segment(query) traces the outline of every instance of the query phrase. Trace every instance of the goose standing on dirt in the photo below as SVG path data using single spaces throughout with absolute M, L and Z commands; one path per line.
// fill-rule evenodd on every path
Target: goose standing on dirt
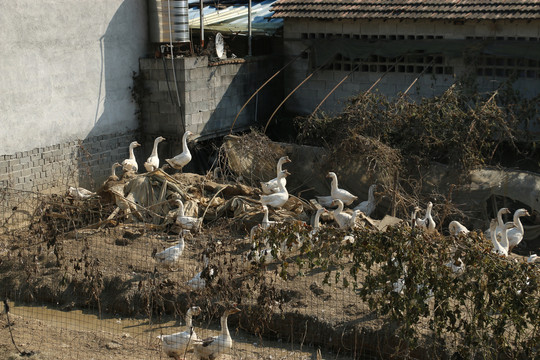
M 457 236 L 459 236 L 459 234 L 468 234 L 470 231 L 463 225 L 459 222 L 454 220 L 449 223 L 448 227 L 450 235 Z
M 280 189 L 278 185 L 278 177 L 282 170 L 283 172 L 282 165 L 285 163 L 291 162 L 291 161 L 288 156 L 283 156 L 285 157 L 281 157 L 278 161 L 277 166 L 276 178 L 273 179 L 267 182 L 260 182 L 263 194 L 270 194 L 276 192 L 278 192 Z M 286 187 L 286 178 L 284 177 L 279 181 L 282 183 L 283 187 Z
M 278 178 L 278 183 L 279 191 L 272 194 L 266 195 L 260 195 L 260 200 L 263 205 L 269 205 L 275 208 L 278 208 L 284 205 L 287 201 L 289 197 L 288 191 L 287 191 L 286 187 L 282 185 L 281 179 L 291 174 L 286 170 L 284 170 L 279 173 Z
M 346 190 L 338 187 L 338 182 L 337 175 L 333 172 L 329 172 L 326 177 L 332 178 L 331 185 L 331 193 L 330 197 L 326 196 L 317 196 L 317 201 L 323 206 L 331 206 L 332 201 L 337 199 L 342 201 L 344 205 L 349 205 L 357 199 L 357 197 Z
M 162 136 L 158 136 L 154 141 L 152 152 L 150 156 L 146 161 L 144 164 L 145 169 L 149 172 L 153 171 L 159 168 L 159 163 L 160 163 L 158 155 L 158 144 L 166 139 Z
M 201 225 L 201 219 L 196 217 L 186 216 L 184 212 L 184 205 L 181 199 L 176 199 L 175 202 L 178 207 L 178 215 L 176 219 L 176 223 L 183 229 L 189 230 L 198 231 Z
M 429 233 L 433 233 L 435 230 L 436 224 L 431 214 L 433 205 L 434 204 L 430 201 L 427 206 L 426 213 L 424 219 L 418 218 L 416 220 L 416 225 L 424 229 Z
M 175 245 L 168 248 L 160 252 L 155 254 L 154 256 L 158 262 L 162 263 L 170 267 L 178 261 L 184 250 L 185 244 L 183 236 L 180 236 L 179 242 Z
M 520 217 L 525 216 L 529 216 L 528 210 L 522 208 L 515 211 L 513 216 L 513 220 L 512 224 L 516 226 L 508 230 L 507 234 L 509 245 L 509 252 L 522 241 L 524 234 L 524 228 L 521 222 Z
M 194 352 L 201 360 L 214 360 L 221 354 L 232 347 L 232 339 L 229 332 L 227 321 L 228 316 L 242 311 L 235 306 L 233 306 L 225 311 L 221 318 L 221 331 L 219 335 L 207 338 L 202 340 L 198 340 L 194 345 Z
M 353 210 L 359 210 L 365 214 L 367 216 L 371 216 L 372 212 L 375 210 L 376 206 L 376 202 L 374 194 L 375 189 L 376 190 L 377 186 L 376 184 L 372 184 L 369 188 L 368 193 L 368 200 L 361 202 L 360 204 L 353 208 Z
M 129 148 L 129 158 L 122 161 L 122 167 L 124 172 L 133 171 L 131 172 L 137 173 L 138 169 L 138 164 L 135 157 L 134 152 L 134 148 L 142 145 L 137 142 L 138 141 L 134 141 L 130 143 Z
M 191 131 L 187 130 L 184 134 L 182 138 L 182 153 L 179 154 L 170 159 L 165 159 L 168 164 L 173 168 L 182 171 L 182 168 L 188 164 L 192 160 L 192 156 L 189 149 L 187 143 L 187 137 L 193 134 Z
M 192 316 L 197 316 L 202 312 L 199 306 L 193 306 L 187 310 L 185 319 L 186 323 L 186 329 L 185 331 L 169 335 L 161 335 L 157 337 L 162 341 L 163 350 L 168 356 L 177 360 L 181 359 L 189 349 L 193 348 L 194 342 L 198 340 L 198 338 L 192 326 Z

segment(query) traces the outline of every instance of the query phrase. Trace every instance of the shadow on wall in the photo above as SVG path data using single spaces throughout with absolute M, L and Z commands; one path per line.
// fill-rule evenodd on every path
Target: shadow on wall
M 111 173 L 111 167 L 114 162 L 119 162 L 128 157 L 128 147 L 130 142 L 136 140 L 138 136 L 139 121 L 138 116 L 139 107 L 132 98 L 133 75 L 138 72 L 138 59 L 146 54 L 148 47 L 147 10 L 146 0 L 123 1 L 110 21 L 104 34 L 99 40 L 99 49 L 101 59 L 99 69 L 99 85 L 96 91 L 94 125 L 92 129 L 81 143 L 77 154 L 78 178 L 80 186 L 96 189 Z M 135 149 L 139 163 L 142 157 Z

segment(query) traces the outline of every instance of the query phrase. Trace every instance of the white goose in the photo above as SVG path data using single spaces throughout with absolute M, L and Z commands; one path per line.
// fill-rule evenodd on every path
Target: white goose
M 170 159 L 164 159 L 172 168 L 182 171 L 182 168 L 188 164 L 192 160 L 192 156 L 189 149 L 187 145 L 187 137 L 193 134 L 191 131 L 187 130 L 184 134 L 182 138 L 182 153 L 179 154 Z
M 434 204 L 430 201 L 427 206 L 426 213 L 424 219 L 418 218 L 416 220 L 416 224 L 417 226 L 427 230 L 428 233 L 431 233 L 435 231 L 436 224 L 432 217 L 431 213 L 433 205 Z
M 148 158 L 144 164 L 145 169 L 149 172 L 153 171 L 159 168 L 159 164 L 158 149 L 158 144 L 166 139 L 162 136 L 158 136 L 154 141 L 154 143 L 151 155 Z
M 498 226 L 498 222 L 496 219 L 492 219 L 490 223 L 490 237 L 493 245 L 493 249 L 492 252 L 505 257 L 509 254 L 506 248 L 500 243 L 499 242 L 496 237 L 496 229 Z
M 310 232 L 311 235 L 315 235 L 320 229 L 320 217 L 323 212 L 327 212 L 329 211 L 324 208 L 319 208 L 315 214 L 315 215 L 313 220 L 312 229 Z
M 281 171 L 283 171 L 282 166 L 285 163 L 291 162 L 291 161 L 288 156 L 284 156 L 279 159 L 277 165 L 277 169 L 276 178 L 273 179 L 267 182 L 260 182 L 263 193 L 264 194 L 270 194 L 279 191 L 278 181 L 278 177 Z M 286 179 L 287 178 L 283 177 L 280 182 L 282 183 L 283 187 L 286 187 Z
M 194 345 L 194 352 L 200 359 L 207 360 L 214 360 L 221 354 L 232 347 L 232 339 L 229 332 L 227 321 L 228 316 L 242 311 L 235 306 L 233 306 L 225 311 L 221 318 L 221 331 L 219 335 L 207 338 L 202 340 L 198 340 Z
M 510 214 L 510 210 L 507 208 L 500 208 L 497 214 L 497 225 L 495 229 L 495 235 L 498 240 L 502 239 L 501 238 L 501 232 L 504 227 L 504 222 L 502 218 L 503 214 Z M 491 236 L 491 233 L 487 235 Z
M 421 210 L 421 208 L 417 206 L 415 206 L 413 211 L 411 213 L 411 227 L 413 228 L 417 226 L 418 214 Z
M 264 214 L 263 219 L 261 225 L 264 230 L 268 229 L 271 226 L 277 223 L 276 221 L 269 220 L 269 210 L 267 206 L 265 205 L 261 206 L 263 207 Z
M 158 262 L 170 266 L 174 264 L 178 261 L 184 250 L 185 246 L 184 238 L 180 235 L 179 242 L 175 245 L 170 247 L 158 253 L 154 256 Z
M 358 214 L 356 211 L 351 215 L 345 212 L 343 212 L 344 206 L 343 202 L 339 199 L 337 199 L 332 202 L 332 206 L 337 206 L 337 208 L 333 211 L 333 215 L 335 220 L 338 224 L 340 228 L 345 229 L 351 228 L 351 224 L 354 220 Z
M 193 348 L 193 344 L 198 340 L 199 340 L 192 326 L 192 315 L 198 316 L 201 312 L 201 308 L 197 306 L 193 306 L 187 310 L 185 319 L 186 323 L 186 329 L 185 331 L 169 335 L 162 335 L 158 336 L 158 339 L 162 340 L 163 351 L 170 357 L 172 357 L 177 360 L 180 360 L 190 348 Z
M 134 141 L 130 143 L 129 148 L 129 158 L 122 161 L 122 167 L 124 172 L 132 171 L 136 173 L 137 173 L 138 169 L 138 164 L 135 157 L 134 152 L 134 148 L 142 145 L 137 142 L 138 141 Z
M 344 205 L 349 205 L 357 199 L 357 196 L 353 195 L 345 189 L 340 189 L 338 186 L 338 182 L 337 175 L 333 172 L 329 172 L 326 177 L 330 177 L 332 179 L 331 184 L 331 193 L 330 197 L 326 196 L 316 196 L 317 200 L 321 205 L 326 207 L 331 205 L 332 201 L 338 199 L 342 201 Z
M 198 231 L 202 223 L 202 219 L 185 215 L 184 210 L 184 204 L 180 199 L 176 199 L 175 202 L 178 206 L 178 215 L 176 219 L 176 223 L 183 229 L 189 230 Z
M 112 165 L 111 170 L 111 175 L 104 181 L 103 185 L 104 187 L 107 183 L 115 181 L 119 181 L 119 177 L 116 174 L 116 168 L 123 166 L 120 163 L 116 162 Z
M 280 180 L 291 174 L 286 170 L 284 170 L 279 173 L 278 178 L 278 183 L 279 191 L 272 194 L 266 195 L 260 195 L 260 200 L 263 205 L 269 205 L 273 207 L 278 208 L 284 205 L 287 201 L 289 197 L 288 191 L 283 185 Z
M 376 207 L 376 202 L 374 194 L 375 189 L 376 190 L 377 186 L 376 184 L 372 184 L 369 188 L 368 193 L 368 200 L 362 202 L 353 209 L 354 210 L 359 210 L 365 214 L 366 216 L 370 216 L 375 209 Z
M 203 258 L 204 260 L 204 267 L 201 272 L 197 273 L 194 277 L 187 282 L 187 283 L 192 289 L 196 290 L 203 289 L 206 287 L 206 282 L 205 277 L 206 276 L 211 279 L 214 275 L 214 269 L 211 267 L 209 267 L 209 262 L 208 258 L 205 254 Z M 206 271 L 206 273 L 204 277 L 203 275 Z
M 508 230 L 507 234 L 509 245 L 509 252 L 522 241 L 524 234 L 524 230 L 523 225 L 520 220 L 520 217 L 525 216 L 529 216 L 528 210 L 522 208 L 515 211 L 513 217 L 513 223 L 514 227 Z
M 448 227 L 450 234 L 450 235 L 459 236 L 459 234 L 468 234 L 470 231 L 463 225 L 459 222 L 454 220 L 449 223 Z
M 81 187 L 74 187 L 70 186 L 68 189 L 67 194 L 76 199 L 83 200 L 84 200 L 97 196 L 97 193 L 91 191 Z

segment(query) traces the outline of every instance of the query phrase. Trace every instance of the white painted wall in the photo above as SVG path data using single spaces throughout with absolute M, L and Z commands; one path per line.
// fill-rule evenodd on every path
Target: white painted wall
M 132 72 L 138 72 L 138 59 L 146 54 L 148 40 L 146 0 L 95 0 L 89 1 L 67 0 L 20 0 L 14 1 L 0 0 L 0 25 L 2 29 L 0 40 L 0 155 L 13 153 L 99 135 L 118 133 L 135 129 L 138 125 L 135 113 L 136 108 L 131 98 Z

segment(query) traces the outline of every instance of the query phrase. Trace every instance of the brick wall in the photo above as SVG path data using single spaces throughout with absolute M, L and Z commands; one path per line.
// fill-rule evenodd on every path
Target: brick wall
M 135 132 L 124 134 L 103 135 L 75 141 L 43 147 L 8 155 L 0 155 L 0 186 L 20 190 L 42 192 L 63 192 L 70 186 L 81 186 L 94 190 L 110 175 L 111 167 L 114 162 L 124 160 L 128 155 L 128 144 L 135 139 Z
M 492 22 L 471 22 L 455 23 L 451 21 L 355 21 L 346 20 L 332 21 L 313 21 L 296 19 L 284 22 L 284 42 L 285 56 L 290 58 L 299 54 L 309 46 L 310 42 L 322 36 L 362 39 L 394 39 L 403 36 L 407 39 L 427 39 L 440 36 L 444 39 L 524 39 L 524 46 L 539 46 L 540 36 L 540 22 L 498 21 L 496 25 Z M 319 70 L 287 101 L 286 106 L 291 112 L 307 114 L 312 112 L 322 100 L 350 71 L 346 69 L 336 70 Z M 408 93 L 412 98 L 431 97 L 439 95 L 449 88 L 459 76 L 471 70 L 461 57 L 454 58 L 446 57 L 443 65 L 451 68 L 451 73 L 434 74 L 425 74 L 420 77 Z M 369 89 L 385 72 L 359 71 L 353 73 L 325 102 L 321 109 L 328 113 L 334 113 L 341 110 L 347 98 L 359 92 Z M 406 90 L 419 75 L 419 72 L 394 72 L 386 74 L 372 91 L 378 91 L 388 96 L 393 97 Z M 308 58 L 302 58 L 291 65 L 287 70 L 285 76 L 285 93 L 288 93 L 309 75 L 311 71 Z M 525 97 L 537 96 L 540 85 L 540 62 L 536 67 L 536 75 L 519 77 L 514 84 Z M 482 74 L 477 77 L 479 91 L 492 91 L 508 78 L 504 76 L 486 76 Z
M 210 64 L 207 56 L 176 58 L 174 62 L 178 91 L 177 97 L 174 80 L 171 59 L 140 59 L 140 73 L 144 90 L 141 106 L 143 131 L 145 135 L 144 154 L 150 154 L 153 139 L 160 134 L 168 140 L 159 147 L 160 157 L 174 156 L 182 150 L 180 141 L 184 131 L 182 122 L 184 118 L 186 129 L 194 133 L 199 140 L 217 137 L 228 133 L 237 114 L 250 96 L 269 78 L 278 70 L 281 64 L 281 58 L 267 57 L 254 57 L 250 59 L 233 59 Z M 282 79 L 278 76 L 258 94 L 241 113 L 234 126 L 235 131 L 255 126 L 268 118 L 281 99 L 282 89 Z M 181 106 L 177 106 L 178 98 Z

